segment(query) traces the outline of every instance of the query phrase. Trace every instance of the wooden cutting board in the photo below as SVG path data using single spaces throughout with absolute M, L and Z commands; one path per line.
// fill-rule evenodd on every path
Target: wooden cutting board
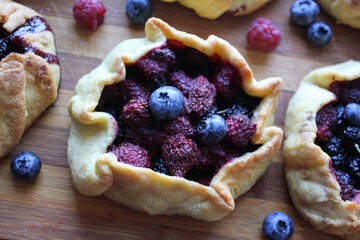
M 0 162 L 0 239 L 201 239 L 262 239 L 262 221 L 269 213 L 275 211 L 284 211 L 294 220 L 295 232 L 292 239 L 336 239 L 331 236 L 316 230 L 302 219 L 294 207 L 288 194 L 284 173 L 283 161 L 280 152 L 276 155 L 266 173 L 251 190 L 236 200 L 236 209 L 221 221 L 210 223 L 199 221 L 184 217 L 152 216 L 135 211 L 102 197 L 87 197 L 80 194 L 73 187 L 67 162 L 67 141 L 69 133 L 70 119 L 67 112 L 67 105 L 79 78 L 97 66 L 110 50 L 123 40 L 136 37 L 144 37 L 143 25 L 130 24 L 125 14 L 125 0 L 104 0 L 107 11 L 104 23 L 96 32 L 89 32 L 78 26 L 72 17 L 72 7 L 75 0 L 19 0 L 19 2 L 33 8 L 45 16 L 55 32 L 59 59 L 62 69 L 61 86 L 57 102 L 41 116 L 25 134 L 19 145 Z M 292 0 L 276 0 L 250 15 L 241 17 L 223 17 L 217 20 L 209 20 L 198 17 L 193 11 L 176 4 L 171 4 L 153 0 L 154 16 L 161 18 L 176 28 L 205 38 L 212 33 L 228 41 L 242 53 L 252 69 L 256 79 L 278 76 L 283 78 L 284 84 L 276 114 L 275 124 L 283 128 L 284 116 L 288 102 L 303 77 L 314 68 L 337 63 L 350 59 L 360 60 L 360 31 L 336 24 L 334 19 L 322 12 L 320 18 L 332 27 L 334 35 L 330 44 L 323 48 L 310 47 L 305 38 L 305 28 L 297 26 L 290 22 L 289 11 Z M 258 17 L 266 17 L 274 21 L 280 28 L 282 33 L 282 42 L 276 50 L 270 53 L 263 53 L 246 49 L 246 33 L 252 21 Z M 13 178 L 10 171 L 10 160 L 18 153 L 25 150 L 34 152 L 41 157 L 43 165 L 40 173 L 34 182 L 22 182 Z

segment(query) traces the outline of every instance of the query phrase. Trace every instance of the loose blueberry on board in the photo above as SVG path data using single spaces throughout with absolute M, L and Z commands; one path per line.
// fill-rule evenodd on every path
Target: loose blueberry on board
M 40 171 L 41 167 L 41 161 L 39 157 L 35 154 L 34 153 L 25 151 L 18 154 L 12 159 L 10 167 L 11 169 L 12 174 L 18 179 L 25 180 L 29 181 L 36 177 Z
M 126 14 L 129 19 L 132 23 L 144 24 L 151 16 L 153 12 L 153 8 L 152 4 L 150 0 L 128 0 L 126 4 Z
M 106 9 L 101 0 L 78 0 L 74 3 L 73 10 L 73 15 L 76 20 L 83 26 L 89 30 L 93 31 L 97 29 L 98 27 L 103 21 L 106 11 Z
M 330 26 L 325 23 L 321 21 L 317 21 L 317 22 L 312 23 L 309 27 L 307 31 L 307 38 L 311 45 L 315 46 L 316 47 L 322 47 L 328 44 L 330 41 L 332 37 L 332 31 Z
M 180 115 L 184 105 L 184 97 L 180 90 L 174 87 L 170 86 L 165 86 L 159 88 L 152 93 L 150 97 L 149 106 L 150 109 L 155 118 L 165 120 L 170 120 L 175 118 Z
M 279 28 L 270 20 L 265 18 L 258 18 L 256 19 L 255 19 L 247 33 L 247 42 L 250 48 L 260 51 L 267 52 L 269 52 L 273 50 L 280 44 L 281 40 L 281 32 Z
M 344 113 L 344 117 L 347 122 L 352 125 L 360 127 L 360 104 L 355 103 L 351 103 L 346 105 Z
M 317 17 L 319 16 L 320 10 L 319 6 L 318 5 L 315 1 L 311 0 L 298 0 L 292 4 L 290 11 L 292 21 L 293 21 L 297 24 L 303 26 L 307 26 L 314 22 Z
M 215 114 L 205 120 L 200 126 L 199 132 L 198 132 L 200 140 L 200 142 L 206 145 L 213 145 L 219 142 L 226 134 L 228 129 L 227 126 L 226 121 L 220 116 L 216 114 Z
M 282 212 L 273 212 L 268 215 L 265 219 L 263 223 L 263 231 L 266 238 L 266 239 L 271 240 L 289 240 L 294 232 L 294 225 L 290 217 L 286 214 Z

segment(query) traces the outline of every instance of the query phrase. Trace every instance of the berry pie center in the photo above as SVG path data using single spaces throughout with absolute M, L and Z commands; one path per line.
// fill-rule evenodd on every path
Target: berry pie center
M 252 144 L 251 137 L 255 134 L 256 126 L 251 120 L 254 109 L 259 105 L 261 98 L 250 96 L 245 93 L 242 87 L 242 80 L 238 70 L 229 63 L 222 61 L 218 55 L 208 56 L 197 50 L 174 40 L 168 40 L 165 44 L 150 51 L 134 63 L 126 65 L 126 77 L 121 82 L 111 85 L 105 86 L 95 111 L 107 112 L 113 116 L 118 126 L 118 133 L 116 138 L 107 150 L 117 156 L 118 161 L 140 167 L 146 167 L 163 174 L 180 177 L 199 182 L 205 185 L 209 185 L 212 178 L 224 164 L 245 153 L 254 151 L 260 146 Z

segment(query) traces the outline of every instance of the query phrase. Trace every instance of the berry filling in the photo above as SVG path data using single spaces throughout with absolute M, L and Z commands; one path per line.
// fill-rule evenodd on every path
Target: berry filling
M 218 55 L 209 57 L 204 54 L 177 41 L 169 40 L 166 44 L 149 52 L 135 63 L 126 65 L 126 78 L 119 83 L 105 86 L 95 111 L 101 111 L 109 113 L 116 119 L 118 126 L 118 136 L 107 149 L 118 157 L 118 161 L 136 166 L 148 167 L 157 172 L 168 175 L 181 177 L 198 182 L 205 185 L 209 185 L 213 176 L 218 172 L 223 165 L 247 152 L 254 151 L 261 146 L 252 144 L 250 139 L 256 130 L 256 124 L 251 122 L 252 113 L 262 99 L 250 96 L 243 91 L 241 77 L 236 69 L 230 63 L 222 61 Z
M 352 81 L 334 82 L 329 89 L 336 95 L 337 100 L 324 106 L 317 112 L 316 121 L 318 129 L 315 143 L 319 145 L 322 149 L 325 152 L 330 156 L 331 160 L 329 165 L 341 188 L 341 196 L 343 200 L 354 200 L 360 192 L 360 78 Z
M 52 54 L 44 52 L 40 50 L 36 47 L 26 41 L 23 37 L 23 35 L 31 33 L 40 33 L 44 31 L 52 31 L 48 23 L 42 17 L 36 16 L 29 19 L 22 25 L 17 28 L 10 33 L 1 26 L 0 29 L 0 60 L 6 57 L 11 52 L 23 54 L 28 52 L 32 52 L 37 55 L 42 57 L 49 63 L 59 64 L 56 56 Z

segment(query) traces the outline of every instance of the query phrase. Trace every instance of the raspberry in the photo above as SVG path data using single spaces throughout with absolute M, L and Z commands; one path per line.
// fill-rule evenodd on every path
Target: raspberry
M 134 166 L 139 167 L 150 168 L 151 164 L 147 151 L 143 148 L 137 145 L 135 145 L 131 143 L 126 142 L 114 147 L 110 152 L 117 156 L 119 162 L 125 163 Z
M 247 41 L 250 47 L 256 50 L 267 52 L 274 50 L 280 43 L 281 39 L 281 33 L 278 27 L 276 27 L 273 23 L 273 22 L 268 19 L 264 18 L 258 18 L 253 22 L 247 34 Z
M 360 79 L 355 79 L 357 80 L 338 82 L 332 83 L 329 89 L 338 97 L 339 102 L 344 104 L 355 103 L 360 104 Z
M 192 111 L 191 106 L 189 101 L 185 96 L 184 98 L 184 106 L 181 113 L 179 114 L 182 115 L 190 115 Z
M 180 133 L 184 134 L 186 137 L 191 138 L 194 134 L 194 129 L 191 123 L 191 121 L 190 117 L 186 116 L 180 116 L 172 120 L 166 125 L 165 130 L 169 135 L 174 135 Z
M 184 177 L 186 173 L 190 170 L 191 167 L 195 165 L 200 155 L 200 152 L 196 144 L 193 140 L 187 138 L 182 134 L 180 133 L 175 135 L 169 136 L 163 143 L 161 149 L 164 160 L 171 174 L 175 176 Z
M 157 48 L 148 53 L 146 56 L 137 61 L 137 64 L 144 74 L 147 80 L 157 81 L 157 79 L 159 79 L 163 78 L 169 67 L 175 63 L 175 53 L 168 48 Z
M 122 116 L 121 114 L 122 119 L 125 123 L 131 127 L 137 127 L 145 125 L 148 123 L 150 117 L 149 104 L 148 100 L 144 98 L 137 98 L 139 99 L 134 99 L 130 100 L 127 104 L 125 104 L 122 110 Z
M 245 115 L 241 114 L 235 114 L 237 115 L 233 115 L 226 119 L 226 121 L 228 129 L 227 135 L 225 136 L 225 140 L 234 146 L 239 148 L 243 148 L 247 146 L 250 142 L 250 137 L 254 134 L 256 129 L 256 125 L 252 123 L 251 122 L 249 118 Z
M 172 72 L 170 76 L 171 81 L 174 85 L 177 88 L 182 92 L 184 96 L 188 96 L 189 90 L 191 86 L 192 82 L 193 79 L 185 74 L 183 71 L 175 71 L 177 72 Z
M 232 89 L 233 82 L 240 82 L 241 84 L 241 80 L 239 74 L 237 74 L 236 69 L 230 66 L 224 66 L 218 71 L 214 77 L 213 83 L 215 86 L 218 94 L 227 98 L 229 98 L 235 94 L 233 87 Z
M 216 94 L 216 90 L 214 84 L 210 83 L 204 76 L 200 76 L 195 79 L 194 80 L 192 85 L 189 91 L 189 99 L 190 105 L 193 111 L 194 112 L 201 116 L 207 111 L 210 109 L 213 104 L 215 100 Z
M 333 105 L 329 104 L 327 104 L 319 110 L 316 116 L 317 130 L 317 134 L 316 141 L 328 141 L 332 137 L 332 133 L 331 131 L 336 122 L 336 118 L 337 114 Z
M 120 82 L 120 95 L 124 102 L 125 104 L 128 100 L 132 99 L 136 99 L 140 97 L 147 99 L 151 98 L 150 97 L 150 91 L 149 91 L 138 82 L 134 80 L 130 79 L 127 79 Z
M 96 30 L 98 27 L 103 21 L 105 13 L 106 13 L 106 9 L 101 0 L 77 0 L 74 5 L 73 8 L 73 15 L 76 20 L 82 25 L 86 28 L 92 31 Z

